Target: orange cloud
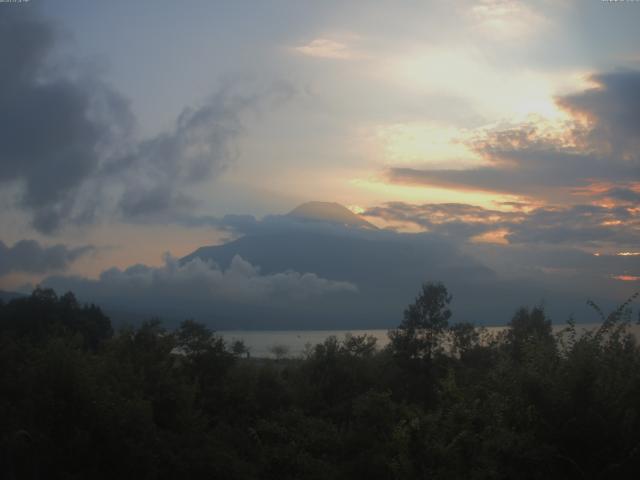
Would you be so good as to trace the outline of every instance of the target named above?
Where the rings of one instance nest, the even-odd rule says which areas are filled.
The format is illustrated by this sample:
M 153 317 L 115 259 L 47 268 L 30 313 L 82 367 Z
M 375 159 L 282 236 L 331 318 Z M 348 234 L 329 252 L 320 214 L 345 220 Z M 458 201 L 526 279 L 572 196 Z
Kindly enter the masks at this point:
M 633 282 L 640 281 L 640 276 L 628 275 L 614 275 L 616 276 L 612 276 L 612 278 L 618 280 L 628 282 Z

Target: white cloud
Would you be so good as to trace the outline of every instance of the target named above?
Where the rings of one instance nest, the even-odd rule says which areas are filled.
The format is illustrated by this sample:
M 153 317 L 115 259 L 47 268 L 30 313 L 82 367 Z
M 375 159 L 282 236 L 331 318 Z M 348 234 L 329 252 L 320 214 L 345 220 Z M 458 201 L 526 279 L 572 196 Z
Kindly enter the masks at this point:
M 314 57 L 332 59 L 339 59 L 343 60 L 357 58 L 358 56 L 349 46 L 344 43 L 334 40 L 326 38 L 316 38 L 307 44 L 293 48 L 295 51 L 304 55 Z
M 301 273 L 290 271 L 262 275 L 259 268 L 237 255 L 232 260 L 225 271 L 216 265 L 197 258 L 183 264 L 176 259 L 167 255 L 163 266 L 155 267 L 136 265 L 123 270 L 115 268 L 104 271 L 97 280 L 77 277 L 51 277 L 43 282 L 59 291 L 72 290 L 83 300 L 102 301 L 112 299 L 128 301 L 156 298 L 177 301 L 213 301 L 217 300 L 257 304 L 273 302 L 296 302 L 334 293 L 357 293 L 357 288 L 353 283 L 324 279 L 313 273 Z

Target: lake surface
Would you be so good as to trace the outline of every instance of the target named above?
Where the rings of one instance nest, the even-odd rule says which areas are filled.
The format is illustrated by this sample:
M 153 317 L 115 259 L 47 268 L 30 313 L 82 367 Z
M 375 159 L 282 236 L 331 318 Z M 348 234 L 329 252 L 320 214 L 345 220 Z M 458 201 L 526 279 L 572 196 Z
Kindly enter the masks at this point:
M 221 331 L 215 332 L 223 337 L 227 341 L 242 340 L 249 349 L 251 357 L 274 357 L 270 349 L 275 346 L 285 346 L 288 350 L 287 356 L 293 357 L 303 355 L 307 344 L 311 346 L 322 343 L 330 336 L 335 336 L 339 339 L 343 339 L 346 334 L 350 333 L 354 336 L 368 334 L 376 337 L 378 349 L 384 347 L 389 341 L 387 335 L 388 330 L 316 330 L 292 331 Z
M 366 334 L 374 336 L 377 340 L 377 347 L 382 348 L 389 343 L 386 329 L 373 329 L 369 330 L 299 330 L 277 331 L 218 331 L 217 334 L 222 335 L 226 341 L 242 340 L 249 349 L 251 357 L 275 357 L 271 350 L 274 346 L 285 347 L 288 357 L 295 357 L 303 355 L 308 345 L 313 346 L 323 342 L 330 336 L 335 336 L 339 339 L 343 339 L 345 335 L 349 333 L 355 336 Z M 506 329 L 505 325 L 504 326 L 484 327 L 488 334 L 496 334 Z M 598 327 L 598 324 L 582 324 L 577 326 L 578 332 L 592 329 Z M 639 325 L 634 325 L 629 328 L 635 334 L 636 338 L 640 338 L 640 329 Z M 565 325 L 553 325 L 554 332 L 558 332 L 567 326 Z

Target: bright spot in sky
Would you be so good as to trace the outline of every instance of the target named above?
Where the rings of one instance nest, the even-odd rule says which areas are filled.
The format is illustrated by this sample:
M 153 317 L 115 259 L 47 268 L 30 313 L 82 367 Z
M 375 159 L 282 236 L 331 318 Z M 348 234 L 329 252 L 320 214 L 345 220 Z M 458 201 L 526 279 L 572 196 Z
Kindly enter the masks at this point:
M 581 90 L 591 85 L 587 74 L 583 71 L 543 72 L 524 69 L 495 68 L 480 50 L 469 47 L 464 49 L 440 48 L 421 49 L 407 55 L 390 59 L 385 69 L 399 86 L 417 94 L 432 95 L 443 95 L 467 101 L 485 118 L 518 120 L 523 120 L 531 114 L 550 119 L 566 118 L 566 114 L 556 105 L 556 96 Z
M 496 40 L 503 40 L 527 37 L 542 32 L 544 27 L 548 22 L 545 18 L 523 3 L 503 0 L 482 0 L 470 10 L 469 15 L 475 22 L 476 29 L 488 38 Z
M 348 205 L 347 208 L 354 213 L 358 215 L 360 215 L 365 212 L 365 209 L 357 205 Z
M 494 210 L 499 205 L 506 202 L 518 202 L 523 200 L 517 196 L 480 192 L 455 190 L 417 185 L 407 185 L 393 184 L 373 178 L 368 179 L 360 178 L 351 179 L 350 184 L 366 193 L 375 200 L 372 204 L 390 201 L 401 201 L 415 203 L 462 203 L 480 206 Z
M 376 136 L 384 152 L 386 161 L 395 163 L 437 166 L 439 165 L 443 168 L 458 168 L 467 167 L 484 163 L 480 157 L 468 147 L 468 142 L 471 137 L 468 131 L 456 128 L 421 122 L 413 122 L 378 126 Z

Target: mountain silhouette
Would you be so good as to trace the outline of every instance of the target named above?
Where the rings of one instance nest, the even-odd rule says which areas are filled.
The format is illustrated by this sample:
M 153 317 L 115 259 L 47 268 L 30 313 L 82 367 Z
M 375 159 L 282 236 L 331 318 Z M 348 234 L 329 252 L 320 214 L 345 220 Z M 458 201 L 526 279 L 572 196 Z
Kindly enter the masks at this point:
M 178 260 L 168 258 L 166 265 L 159 267 L 135 265 L 124 270 L 112 269 L 103 272 L 98 280 L 66 276 L 50 276 L 44 284 L 60 291 L 73 290 L 82 301 L 99 302 L 113 318 L 126 322 L 150 316 L 159 316 L 166 320 L 177 322 L 187 317 L 202 321 L 216 330 L 370 329 L 395 327 L 402 318 L 402 311 L 413 301 L 423 282 L 443 282 L 454 298 L 455 321 L 471 321 L 481 324 L 496 324 L 509 318 L 518 307 L 530 301 L 533 292 L 540 298 L 571 307 L 583 300 L 538 284 L 500 276 L 468 251 L 469 245 L 459 243 L 447 235 L 427 232 L 407 233 L 375 228 L 339 204 L 324 202 L 309 202 L 284 215 L 268 215 L 260 219 L 247 215 L 227 215 L 218 224 L 235 233 L 235 238 L 222 245 L 204 246 Z M 556 318 L 566 318 L 571 312 L 555 308 Z
M 25 297 L 26 295 L 25 294 L 11 291 L 8 291 L 0 290 L 0 301 L 7 302 L 14 299 L 19 298 Z
M 198 258 L 227 269 L 236 254 L 258 267 L 263 274 L 272 274 L 290 270 L 302 273 L 313 273 L 325 279 L 350 282 L 358 286 L 358 293 L 325 298 L 308 305 L 310 311 L 277 312 L 282 317 L 297 316 L 292 324 L 305 328 L 326 328 L 346 325 L 353 327 L 392 326 L 397 320 L 398 314 L 412 299 L 417 288 L 425 281 L 446 281 L 455 291 L 461 282 L 479 284 L 495 275 L 491 270 L 460 252 L 447 240 L 428 234 L 402 234 L 378 229 L 341 205 L 327 202 L 311 202 L 298 206 L 287 215 L 273 216 L 256 223 L 262 228 L 252 228 L 247 234 L 225 244 L 201 247 L 179 260 L 182 264 Z

